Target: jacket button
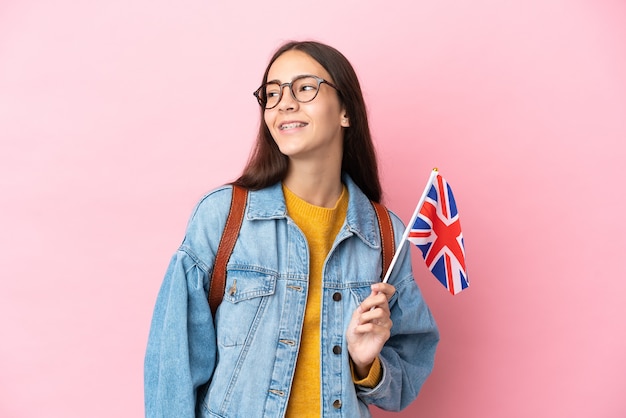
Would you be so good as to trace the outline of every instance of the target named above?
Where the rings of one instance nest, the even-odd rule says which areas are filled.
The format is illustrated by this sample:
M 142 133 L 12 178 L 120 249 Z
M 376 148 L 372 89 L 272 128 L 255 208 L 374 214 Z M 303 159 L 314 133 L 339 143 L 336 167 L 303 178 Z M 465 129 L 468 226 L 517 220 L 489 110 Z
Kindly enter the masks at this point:
M 340 292 L 335 292 L 333 295 L 333 300 L 335 301 L 339 301 L 343 298 L 342 297 Z
M 342 404 L 341 400 L 338 399 L 333 402 L 333 407 L 336 409 L 340 409 L 342 405 Z
M 341 346 L 337 345 L 336 344 L 333 348 L 333 353 L 339 355 L 337 354 L 341 354 L 342 350 Z

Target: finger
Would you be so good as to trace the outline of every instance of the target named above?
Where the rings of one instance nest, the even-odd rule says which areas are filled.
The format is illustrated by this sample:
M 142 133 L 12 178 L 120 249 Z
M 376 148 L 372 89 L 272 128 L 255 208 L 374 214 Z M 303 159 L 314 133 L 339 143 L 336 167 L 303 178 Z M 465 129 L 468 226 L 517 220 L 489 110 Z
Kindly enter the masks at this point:
M 384 325 L 391 321 L 389 312 L 388 307 L 373 306 L 371 309 L 361 312 L 357 320 L 359 324 L 372 323 L 380 325 Z
M 379 324 L 372 322 L 362 324 L 358 325 L 354 328 L 354 333 L 359 335 L 372 334 L 378 335 L 388 339 L 391 331 L 391 322 Z
M 388 283 L 375 283 L 371 285 L 372 292 L 385 294 L 387 301 L 391 299 L 395 292 L 395 287 L 392 285 Z
M 382 293 L 373 293 L 365 299 L 361 304 L 362 311 L 373 310 L 376 308 L 388 309 L 388 300 L 386 295 Z

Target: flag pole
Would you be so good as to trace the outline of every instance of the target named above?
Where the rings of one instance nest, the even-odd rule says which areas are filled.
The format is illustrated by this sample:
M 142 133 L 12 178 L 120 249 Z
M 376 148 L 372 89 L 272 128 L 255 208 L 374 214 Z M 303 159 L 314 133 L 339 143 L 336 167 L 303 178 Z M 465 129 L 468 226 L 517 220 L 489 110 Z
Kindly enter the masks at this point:
M 435 177 L 437 176 L 438 172 L 438 168 L 433 168 L 430 174 L 430 176 L 422 194 L 419 201 L 409 222 L 406 227 L 399 245 L 393 257 L 389 267 L 382 281 L 383 283 L 387 282 L 396 263 L 400 253 L 407 239 L 411 229 L 422 207 L 431 186 Z

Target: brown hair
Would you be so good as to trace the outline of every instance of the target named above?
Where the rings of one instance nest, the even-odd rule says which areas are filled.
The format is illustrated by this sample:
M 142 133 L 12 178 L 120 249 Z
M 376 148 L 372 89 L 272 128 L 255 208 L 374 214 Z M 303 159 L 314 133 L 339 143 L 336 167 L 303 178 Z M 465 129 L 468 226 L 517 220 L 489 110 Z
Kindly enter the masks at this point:
M 378 173 L 377 159 L 370 132 L 365 104 L 358 79 L 352 66 L 346 58 L 334 48 L 327 45 L 312 41 L 297 42 L 292 41 L 285 44 L 276 51 L 268 64 L 263 77 L 262 84 L 266 82 L 270 67 L 279 56 L 288 51 L 293 50 L 304 52 L 317 61 L 330 75 L 338 90 L 339 97 L 345 108 L 350 121 L 350 127 L 345 129 L 342 162 L 342 171 L 349 175 L 370 200 L 380 202 L 382 193 Z M 241 176 L 233 183 L 249 189 L 257 190 L 271 185 L 283 180 L 286 175 L 288 166 L 288 157 L 281 153 L 263 119 L 264 109 L 261 109 L 261 119 L 257 139 L 249 160 Z

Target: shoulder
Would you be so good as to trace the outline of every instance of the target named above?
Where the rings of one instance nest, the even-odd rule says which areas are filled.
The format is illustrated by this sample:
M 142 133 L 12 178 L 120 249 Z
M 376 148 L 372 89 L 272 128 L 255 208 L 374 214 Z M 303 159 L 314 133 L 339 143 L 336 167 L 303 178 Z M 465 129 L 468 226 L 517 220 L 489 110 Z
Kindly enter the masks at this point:
M 224 226 L 230 210 L 230 204 L 232 196 L 232 185 L 225 185 L 214 189 L 204 195 L 195 206 L 189 219 L 186 230 L 186 242 L 194 242 L 201 238 L 212 240 L 213 235 L 219 237 Z
M 396 241 L 403 234 L 405 229 L 405 225 L 401 218 L 394 212 L 388 208 L 387 209 L 387 210 L 390 216 L 394 229 L 394 233 L 396 236 Z
M 223 185 L 208 192 L 201 198 L 192 211 L 191 220 L 211 215 L 216 213 L 223 212 L 227 214 L 229 210 L 232 197 L 232 185 Z
M 405 228 L 405 224 L 399 216 L 383 203 L 381 202 L 370 201 L 371 205 L 375 210 L 375 216 L 380 217 L 379 221 L 384 222 L 390 222 L 393 229 L 394 235 L 397 241 L 400 236 L 403 235 Z M 386 215 L 388 215 L 388 221 Z

